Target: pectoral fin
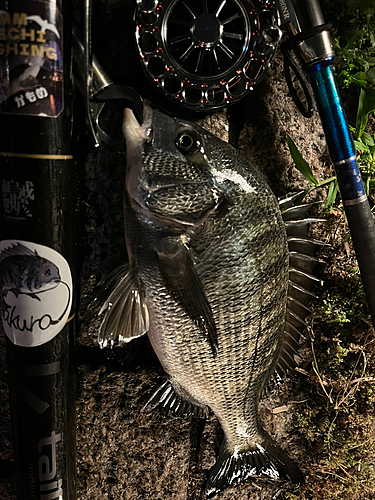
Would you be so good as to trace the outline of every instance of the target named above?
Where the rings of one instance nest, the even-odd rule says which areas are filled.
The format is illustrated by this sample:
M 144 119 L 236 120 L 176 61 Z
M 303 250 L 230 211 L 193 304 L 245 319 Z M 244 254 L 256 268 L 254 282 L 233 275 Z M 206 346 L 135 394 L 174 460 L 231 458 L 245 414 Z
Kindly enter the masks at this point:
M 175 254 L 169 255 L 158 252 L 159 264 L 166 286 L 186 312 L 199 328 L 204 337 L 209 341 L 213 354 L 216 354 L 218 345 L 217 334 L 217 330 L 212 311 L 199 277 L 196 272 L 192 259 L 187 249 L 183 248 Z
M 93 302 L 102 306 L 98 314 L 105 314 L 100 327 L 98 338 L 100 346 L 104 347 L 124 344 L 146 333 L 149 327 L 149 319 L 147 307 L 144 302 L 143 295 L 138 285 L 134 270 L 128 270 L 128 266 L 122 265 L 114 271 L 99 284 L 93 294 Z

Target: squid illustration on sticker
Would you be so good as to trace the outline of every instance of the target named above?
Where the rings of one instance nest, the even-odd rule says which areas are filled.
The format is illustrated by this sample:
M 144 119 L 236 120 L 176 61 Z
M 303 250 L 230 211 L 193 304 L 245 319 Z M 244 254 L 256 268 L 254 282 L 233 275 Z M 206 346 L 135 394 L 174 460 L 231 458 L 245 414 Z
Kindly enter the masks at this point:
M 48 247 L 28 242 L 16 240 L 5 240 L 0 243 L 0 279 L 2 320 L 5 333 L 14 344 L 29 347 L 40 345 L 46 343 L 58 334 L 68 320 L 72 304 L 72 278 L 68 263 L 59 253 Z

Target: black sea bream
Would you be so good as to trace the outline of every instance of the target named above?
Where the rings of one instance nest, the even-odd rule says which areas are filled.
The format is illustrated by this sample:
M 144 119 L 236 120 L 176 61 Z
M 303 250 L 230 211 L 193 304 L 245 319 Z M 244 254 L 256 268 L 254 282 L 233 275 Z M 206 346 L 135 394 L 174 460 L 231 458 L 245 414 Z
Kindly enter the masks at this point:
M 125 232 L 129 263 L 116 270 L 102 283 L 96 298 L 105 313 L 99 337 L 102 347 L 128 341 L 146 332 L 169 379 L 151 397 L 150 406 L 159 404 L 179 415 L 187 414 L 204 415 L 209 409 L 216 415 L 223 429 L 225 437 L 219 456 L 206 485 L 206 494 L 210 495 L 253 476 L 262 476 L 300 483 L 304 480 L 299 469 L 262 429 L 258 416 L 258 402 L 271 377 L 279 374 L 288 363 L 282 356 L 296 342 L 294 322 L 307 315 L 292 313 L 288 321 L 288 301 L 293 300 L 303 309 L 303 304 L 288 296 L 290 260 L 285 226 L 278 202 L 260 171 L 229 145 L 193 123 L 170 117 L 146 104 L 141 127 L 131 111 L 126 109 L 123 128 L 127 145 L 127 167 L 125 197 Z M 302 294 L 303 288 L 297 283 L 295 289 Z M 302 261 L 309 262 L 313 258 L 301 256 Z
M 37 252 L 31 250 L 20 243 L 17 243 L 0 251 L 0 288 L 2 291 L 3 307 L 8 308 L 5 299 L 8 293 L 11 292 L 17 297 L 21 294 L 25 294 L 39 301 L 41 300 L 38 295 L 43 291 L 56 287 L 61 281 L 59 270 L 56 265 L 47 259 L 39 256 Z

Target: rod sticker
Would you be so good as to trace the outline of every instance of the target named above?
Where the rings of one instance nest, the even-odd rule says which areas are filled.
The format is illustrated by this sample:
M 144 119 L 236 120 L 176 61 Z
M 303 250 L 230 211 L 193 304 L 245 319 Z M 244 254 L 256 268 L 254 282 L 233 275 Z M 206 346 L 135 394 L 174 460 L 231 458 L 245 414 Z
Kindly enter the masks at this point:
M 19 240 L 2 240 L 0 244 L 0 277 L 2 321 L 5 332 L 8 337 L 14 344 L 27 347 L 37 346 L 45 343 L 52 339 L 61 331 L 68 319 L 72 304 L 72 279 L 69 265 L 62 255 L 48 247 Z
M 39 0 L 15 0 L 10 3 L 4 0 L 0 0 L 0 112 L 13 114 L 36 115 L 51 117 L 57 117 L 63 109 L 63 78 L 62 55 L 62 18 L 54 0 L 47 2 Z
M 23 183 L 13 179 L 7 180 L 3 178 L 2 185 L 2 194 L 3 206 L 5 217 L 15 220 L 24 220 L 33 216 L 32 210 L 30 208 L 35 200 L 34 183 L 31 181 L 27 180 Z

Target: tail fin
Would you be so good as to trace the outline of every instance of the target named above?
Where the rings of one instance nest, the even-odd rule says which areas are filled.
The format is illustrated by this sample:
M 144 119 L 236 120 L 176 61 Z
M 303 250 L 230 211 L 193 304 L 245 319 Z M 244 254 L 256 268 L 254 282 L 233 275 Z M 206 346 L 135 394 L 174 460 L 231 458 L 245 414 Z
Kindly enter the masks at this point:
M 304 479 L 303 474 L 295 463 L 288 457 L 286 453 L 274 444 L 271 444 L 271 439 L 269 438 L 264 446 L 254 442 L 254 447 L 231 453 L 224 443 L 221 449 L 217 460 L 207 481 L 205 491 L 206 496 L 210 497 L 231 486 L 235 486 L 251 477 L 256 476 L 266 477 L 273 479 L 287 480 L 295 484 L 304 484 Z

